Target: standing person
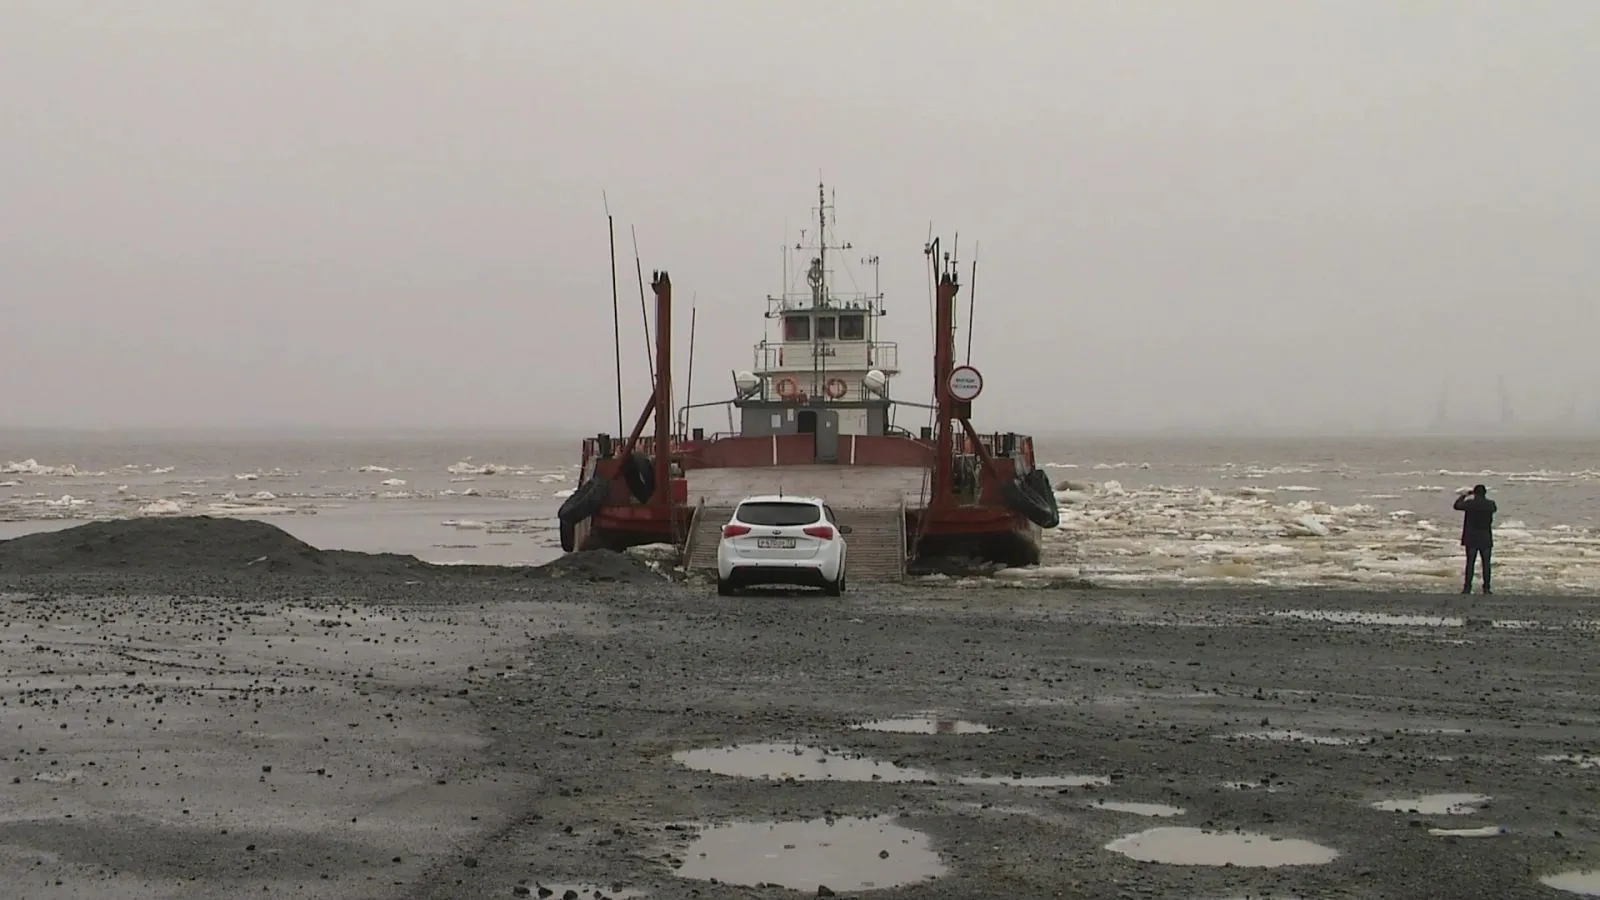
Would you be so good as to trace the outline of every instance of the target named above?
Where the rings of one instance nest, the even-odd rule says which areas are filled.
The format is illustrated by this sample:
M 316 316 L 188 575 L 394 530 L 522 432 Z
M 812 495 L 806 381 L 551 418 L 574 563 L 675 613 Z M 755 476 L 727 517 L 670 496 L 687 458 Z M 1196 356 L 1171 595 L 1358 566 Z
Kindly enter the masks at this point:
M 1462 594 L 1471 594 L 1476 559 L 1482 559 L 1483 594 L 1492 594 L 1491 581 L 1491 562 L 1493 543 L 1493 520 L 1497 510 L 1497 504 L 1486 497 L 1487 490 L 1484 484 L 1476 484 L 1470 493 L 1463 491 L 1455 500 L 1453 508 L 1464 513 L 1461 539 L 1460 543 L 1465 548 L 1466 562 Z

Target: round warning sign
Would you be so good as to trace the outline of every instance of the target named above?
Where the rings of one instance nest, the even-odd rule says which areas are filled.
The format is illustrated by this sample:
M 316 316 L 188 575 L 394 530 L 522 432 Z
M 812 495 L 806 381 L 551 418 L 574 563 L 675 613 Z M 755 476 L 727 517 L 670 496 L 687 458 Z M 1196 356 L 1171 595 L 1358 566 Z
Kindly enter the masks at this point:
M 972 401 L 980 395 L 983 387 L 983 379 L 978 370 L 970 366 L 963 365 L 955 368 L 950 374 L 948 382 L 948 388 L 951 395 L 956 400 L 966 402 Z

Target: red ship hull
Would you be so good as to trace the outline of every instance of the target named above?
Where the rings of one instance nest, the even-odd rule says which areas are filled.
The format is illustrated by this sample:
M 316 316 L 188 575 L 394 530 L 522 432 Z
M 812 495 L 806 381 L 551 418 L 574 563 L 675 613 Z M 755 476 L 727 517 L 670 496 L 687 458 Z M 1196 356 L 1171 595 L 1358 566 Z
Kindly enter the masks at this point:
M 734 505 L 739 494 L 759 493 L 777 486 L 794 493 L 815 493 L 842 507 L 904 503 L 908 557 L 926 560 L 942 558 L 978 559 L 1016 566 L 1039 563 L 1041 527 L 1005 503 L 1004 482 L 1034 468 L 1032 439 L 1024 435 L 981 435 L 979 440 L 992 457 L 992 465 L 979 468 L 965 496 L 950 497 L 945 504 L 929 497 L 937 450 L 935 440 L 898 435 L 841 435 L 838 462 L 818 462 L 812 435 L 721 436 L 673 440 L 669 453 L 667 502 L 639 501 L 631 493 L 620 455 L 621 442 L 602 437 L 584 440 L 581 483 L 597 477 L 609 484 L 605 505 L 574 528 L 573 549 L 620 549 L 652 543 L 683 544 L 699 505 Z M 634 449 L 655 461 L 655 441 L 641 437 Z

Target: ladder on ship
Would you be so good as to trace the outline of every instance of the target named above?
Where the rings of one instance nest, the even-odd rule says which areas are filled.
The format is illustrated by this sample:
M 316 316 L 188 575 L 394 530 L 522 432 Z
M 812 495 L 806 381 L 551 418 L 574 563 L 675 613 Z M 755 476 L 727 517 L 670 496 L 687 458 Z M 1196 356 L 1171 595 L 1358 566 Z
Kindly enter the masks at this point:
M 847 536 L 846 579 L 849 584 L 898 582 L 904 579 L 906 559 L 905 510 L 901 506 L 893 508 L 847 508 L 835 510 L 840 525 L 850 525 L 852 533 Z M 691 573 L 715 573 L 718 547 L 722 528 L 732 517 L 733 507 L 705 505 L 703 501 L 696 508 L 683 552 L 684 568 Z

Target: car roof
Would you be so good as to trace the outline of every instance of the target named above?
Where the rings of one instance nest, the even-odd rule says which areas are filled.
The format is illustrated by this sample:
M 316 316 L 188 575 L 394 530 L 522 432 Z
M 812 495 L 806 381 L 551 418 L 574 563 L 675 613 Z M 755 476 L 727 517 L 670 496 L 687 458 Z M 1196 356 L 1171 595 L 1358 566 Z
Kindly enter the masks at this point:
M 826 505 L 821 498 L 806 496 L 784 495 L 757 495 L 746 497 L 740 501 L 740 505 L 748 503 L 790 503 L 800 505 Z

